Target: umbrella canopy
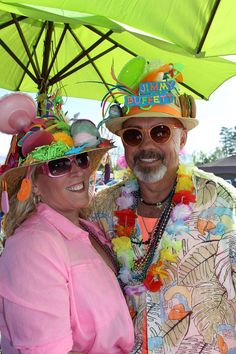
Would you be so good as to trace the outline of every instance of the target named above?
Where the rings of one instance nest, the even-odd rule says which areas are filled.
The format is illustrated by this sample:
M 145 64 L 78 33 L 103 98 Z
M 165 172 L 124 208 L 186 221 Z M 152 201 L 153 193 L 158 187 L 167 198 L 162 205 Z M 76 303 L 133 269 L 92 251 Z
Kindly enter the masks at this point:
M 184 81 L 181 85 L 184 91 L 198 97 L 207 99 L 214 90 L 226 80 L 236 74 L 236 64 L 221 57 L 236 53 L 236 30 L 235 26 L 236 14 L 236 2 L 232 0 L 151 0 L 147 1 L 139 0 L 87 0 L 26 0 L 22 1 L 6 0 L 0 2 L 0 13 L 1 45 L 0 49 L 1 63 L 0 87 L 13 91 L 42 92 L 52 91 L 55 86 L 63 88 L 62 94 L 68 96 L 95 99 L 100 99 L 108 90 L 107 84 L 112 83 L 110 71 L 113 60 L 116 75 L 131 57 L 141 55 L 151 60 L 159 59 L 163 63 L 178 63 L 183 64 Z M 135 26 L 139 32 L 133 30 Z

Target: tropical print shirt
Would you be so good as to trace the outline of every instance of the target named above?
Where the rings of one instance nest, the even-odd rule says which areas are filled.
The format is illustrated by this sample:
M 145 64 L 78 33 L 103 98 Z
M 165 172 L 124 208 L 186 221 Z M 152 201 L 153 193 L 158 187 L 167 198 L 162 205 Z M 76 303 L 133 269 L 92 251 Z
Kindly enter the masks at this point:
M 138 354 L 213 354 L 217 353 L 226 354 L 236 353 L 236 211 L 236 189 L 222 179 L 194 168 L 192 177 L 196 198 L 191 214 L 186 220 L 174 220 L 170 218 L 161 239 L 156 254 L 171 254 L 176 257 L 167 257 L 164 261 L 164 269 L 168 274 L 161 289 L 156 292 L 146 291 L 139 294 L 131 293 L 127 296 L 127 302 L 133 318 L 136 336 L 136 344 L 132 352 Z M 91 219 L 98 222 L 109 238 L 114 235 L 114 211 L 117 207 L 116 201 L 119 196 L 122 183 L 98 194 L 92 209 Z

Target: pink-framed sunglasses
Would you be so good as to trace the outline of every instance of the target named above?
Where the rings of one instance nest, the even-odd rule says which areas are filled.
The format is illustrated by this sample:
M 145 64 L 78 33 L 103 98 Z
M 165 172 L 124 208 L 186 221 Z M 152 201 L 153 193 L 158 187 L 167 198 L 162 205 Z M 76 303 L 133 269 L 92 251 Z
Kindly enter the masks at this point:
M 90 159 L 87 153 L 82 153 L 80 154 L 76 154 L 78 155 L 64 157 L 46 162 L 38 167 L 37 168 L 37 173 L 46 175 L 49 177 L 55 178 L 64 176 L 71 172 L 73 162 L 74 163 L 80 168 L 83 169 L 87 169 L 90 165 Z

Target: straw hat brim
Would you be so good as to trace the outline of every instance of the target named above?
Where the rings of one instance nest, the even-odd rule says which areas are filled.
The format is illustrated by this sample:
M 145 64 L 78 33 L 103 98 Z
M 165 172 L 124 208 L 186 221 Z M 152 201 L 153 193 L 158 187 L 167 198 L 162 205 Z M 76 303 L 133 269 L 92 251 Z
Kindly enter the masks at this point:
M 28 167 L 31 166 L 37 166 L 49 161 L 56 160 L 63 157 L 72 156 L 78 154 L 73 154 L 69 155 L 63 156 L 57 158 L 43 161 L 36 161 L 30 164 L 24 166 L 12 168 L 4 172 L 0 177 L 0 196 L 2 192 L 2 180 L 6 181 L 7 189 L 9 200 L 15 192 L 19 190 L 21 183 L 22 179 L 26 176 Z M 87 152 L 90 158 L 90 176 L 96 171 L 99 166 L 103 156 L 109 150 L 115 146 L 110 146 L 108 147 L 94 148 L 90 148 L 84 149 L 80 152 L 81 154 Z
M 119 117 L 114 117 L 107 120 L 105 124 L 107 128 L 110 131 L 116 135 L 118 131 L 123 128 L 123 124 L 128 120 L 135 117 L 140 117 L 140 118 L 144 117 L 151 118 L 151 117 L 155 118 L 166 117 L 170 118 L 174 118 L 180 121 L 186 130 L 188 131 L 196 127 L 199 123 L 197 119 L 196 118 L 186 117 L 180 117 L 164 113 L 156 112 L 144 111 L 144 112 L 136 114 Z

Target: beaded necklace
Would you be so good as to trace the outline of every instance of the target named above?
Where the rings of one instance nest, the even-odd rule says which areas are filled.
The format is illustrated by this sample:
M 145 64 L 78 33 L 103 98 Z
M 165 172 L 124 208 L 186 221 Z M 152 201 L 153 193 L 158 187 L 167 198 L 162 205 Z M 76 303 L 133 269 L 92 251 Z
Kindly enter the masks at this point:
M 171 202 L 166 205 L 166 206 L 159 220 L 156 224 L 151 234 L 150 239 L 150 244 L 146 253 L 143 257 L 134 261 L 133 271 L 135 280 L 143 281 L 146 277 L 147 271 L 151 264 L 152 263 L 155 252 L 158 247 L 163 233 L 166 225 L 169 219 L 170 214 L 174 206 Z
M 169 199 L 172 193 L 172 189 L 169 194 L 161 201 L 155 203 L 151 203 L 147 202 L 140 196 L 140 199 L 141 203 L 142 203 L 148 206 L 156 206 L 157 208 L 161 208 Z
M 118 273 L 118 266 L 113 256 L 112 252 L 108 246 L 104 244 L 92 230 L 81 220 L 80 222 L 82 229 L 88 232 L 90 237 L 92 237 L 101 248 L 106 254 L 110 260 L 116 273 Z

